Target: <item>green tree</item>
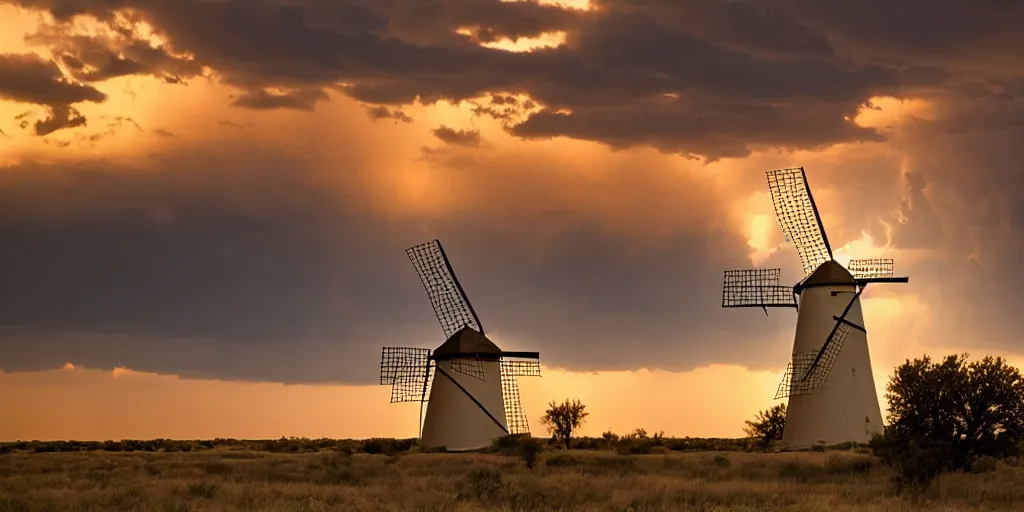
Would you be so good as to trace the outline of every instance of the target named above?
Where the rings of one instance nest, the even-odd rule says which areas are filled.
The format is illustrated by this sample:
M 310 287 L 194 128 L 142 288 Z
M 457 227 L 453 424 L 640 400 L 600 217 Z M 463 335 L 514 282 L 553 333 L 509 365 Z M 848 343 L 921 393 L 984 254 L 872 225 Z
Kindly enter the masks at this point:
M 567 399 L 561 404 L 556 404 L 553 399 L 549 404 L 549 408 L 541 420 L 553 438 L 562 441 L 567 450 L 570 446 L 570 441 L 573 431 L 580 427 L 589 413 L 585 411 L 585 405 L 578 400 L 571 400 Z
M 773 443 L 782 439 L 785 426 L 786 416 L 786 404 L 783 403 L 759 412 L 753 421 L 747 420 L 744 432 L 762 448 L 766 448 Z
M 949 355 L 940 362 L 933 362 L 928 355 L 897 367 L 888 384 L 886 396 L 889 408 L 889 425 L 883 434 L 871 441 L 875 452 L 888 464 L 899 469 L 907 483 L 925 483 L 944 470 L 970 470 L 979 458 L 1004 458 L 1017 455 L 1024 432 L 1024 379 L 1018 369 L 1010 366 L 1000 357 L 989 357 L 969 363 L 964 355 Z

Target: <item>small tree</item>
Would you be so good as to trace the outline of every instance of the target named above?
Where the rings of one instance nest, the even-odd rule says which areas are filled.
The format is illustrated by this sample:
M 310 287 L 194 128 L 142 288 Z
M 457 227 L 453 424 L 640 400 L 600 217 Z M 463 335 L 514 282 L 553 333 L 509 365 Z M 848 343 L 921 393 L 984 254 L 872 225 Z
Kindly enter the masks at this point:
M 573 431 L 581 426 L 589 413 L 585 411 L 585 405 L 578 400 L 571 401 L 567 399 L 561 404 L 557 404 L 552 400 L 549 404 L 549 408 L 545 413 L 541 420 L 553 438 L 562 441 L 566 449 L 570 449 L 570 441 Z
M 1006 364 L 1002 358 L 988 357 L 968 364 L 965 354 L 948 356 L 940 362 L 934 364 L 928 355 L 897 367 L 887 387 L 886 397 L 889 407 L 889 424 L 883 435 L 873 440 L 872 447 L 886 463 L 899 469 L 907 483 L 925 483 L 940 472 L 950 470 L 970 470 L 979 458 L 1004 458 L 1017 455 L 1024 435 L 1024 379 L 1017 369 Z
M 766 448 L 775 442 L 781 440 L 784 432 L 786 417 L 786 404 L 782 403 L 763 411 L 759 412 L 753 421 L 747 420 L 744 432 L 757 444 L 763 448 Z

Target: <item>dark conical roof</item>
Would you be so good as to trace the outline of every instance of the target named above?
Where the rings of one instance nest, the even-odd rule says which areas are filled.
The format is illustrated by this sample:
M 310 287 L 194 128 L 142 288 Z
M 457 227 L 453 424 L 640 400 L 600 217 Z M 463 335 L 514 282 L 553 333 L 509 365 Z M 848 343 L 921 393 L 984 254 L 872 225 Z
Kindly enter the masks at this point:
M 483 334 L 468 326 L 465 326 L 450 337 L 433 352 L 434 357 L 442 357 L 457 354 L 475 354 L 501 356 L 502 350 L 498 347 Z
M 822 264 L 804 280 L 797 287 L 797 291 L 810 287 L 834 285 L 855 285 L 857 282 L 851 273 L 839 263 L 833 260 L 828 260 Z

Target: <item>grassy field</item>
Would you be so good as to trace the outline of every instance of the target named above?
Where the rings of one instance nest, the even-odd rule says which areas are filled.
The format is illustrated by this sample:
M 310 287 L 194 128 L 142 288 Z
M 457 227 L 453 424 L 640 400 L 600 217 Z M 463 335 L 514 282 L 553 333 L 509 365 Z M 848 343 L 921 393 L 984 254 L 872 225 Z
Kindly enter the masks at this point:
M 988 474 L 948 474 L 917 495 L 894 495 L 890 481 L 892 474 L 869 455 L 848 451 L 785 453 L 703 452 L 668 452 L 637 455 L 595 450 L 546 451 L 534 469 L 528 470 L 520 458 L 495 454 L 448 454 L 405 452 L 394 455 L 354 453 L 349 450 L 289 453 L 259 452 L 243 447 L 220 447 L 187 453 L 142 452 L 8 453 L 0 455 L 0 512 L 63 510 L 100 511 L 132 510 L 137 511 L 237 510 L 258 511 L 426 511 L 519 510 L 542 511 L 777 510 L 918 510 L 941 511 L 1024 510 L 1024 467 L 997 464 Z

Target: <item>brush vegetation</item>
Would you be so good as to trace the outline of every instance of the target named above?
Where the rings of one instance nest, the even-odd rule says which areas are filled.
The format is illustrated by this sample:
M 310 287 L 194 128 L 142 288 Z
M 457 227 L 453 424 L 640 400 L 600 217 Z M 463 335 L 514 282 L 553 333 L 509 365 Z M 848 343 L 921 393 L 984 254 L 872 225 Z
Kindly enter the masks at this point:
M 21 450 L 0 456 L 0 511 L 162 511 L 245 510 L 302 511 L 340 510 L 379 511 L 431 511 L 518 510 L 526 511 L 793 510 L 901 510 L 958 511 L 1011 510 L 1024 500 L 1024 469 L 1011 461 L 993 463 L 986 475 L 963 472 L 941 474 L 932 484 L 913 495 L 895 493 L 892 483 L 895 472 L 863 449 L 776 453 L 731 451 L 675 452 L 662 445 L 648 454 L 629 454 L 622 450 L 563 450 L 533 438 L 506 438 L 487 453 L 456 454 L 422 453 L 418 449 L 372 454 L 333 447 L 314 451 L 257 451 L 240 443 L 192 451 L 102 451 L 63 453 L 33 453 Z M 532 443 L 543 445 L 530 469 L 519 447 Z

